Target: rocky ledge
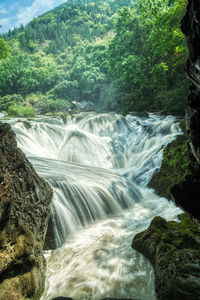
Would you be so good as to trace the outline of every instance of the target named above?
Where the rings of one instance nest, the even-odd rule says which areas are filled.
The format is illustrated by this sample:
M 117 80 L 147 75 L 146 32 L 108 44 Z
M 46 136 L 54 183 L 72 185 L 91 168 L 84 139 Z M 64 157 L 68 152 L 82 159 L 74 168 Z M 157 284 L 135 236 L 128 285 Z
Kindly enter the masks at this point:
M 49 209 L 49 205 L 52 195 L 52 189 L 45 181 L 38 176 L 29 162 L 21 150 L 17 148 L 17 144 L 15 139 L 15 135 L 11 129 L 10 125 L 0 123 L 0 300 L 13 299 L 11 300 L 39 299 L 44 287 L 45 267 L 45 261 L 41 252 L 43 248 L 47 225 L 50 213 Z
M 164 219 L 160 217 L 155 217 L 152 221 L 150 227 L 145 231 L 136 235 L 132 243 L 132 247 L 140 252 L 149 259 L 154 268 L 155 274 L 155 286 L 158 299 L 165 300 L 189 300 L 193 299 L 197 300 L 200 299 L 200 228 L 199 223 L 188 214 L 185 213 L 179 217 L 180 219 L 180 223 L 172 221 L 168 222 Z

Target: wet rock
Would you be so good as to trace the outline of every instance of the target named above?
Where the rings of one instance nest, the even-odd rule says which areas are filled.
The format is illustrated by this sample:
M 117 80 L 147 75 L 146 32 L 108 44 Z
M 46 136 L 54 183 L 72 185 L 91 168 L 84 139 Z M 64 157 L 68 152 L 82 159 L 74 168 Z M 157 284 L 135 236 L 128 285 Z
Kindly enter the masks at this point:
M 55 250 L 57 247 L 56 243 L 54 230 L 53 227 L 52 216 L 50 216 L 48 224 L 48 227 L 45 240 L 44 246 L 44 250 Z
M 138 299 L 132 299 L 118 298 L 105 298 L 100 300 L 140 300 Z M 66 297 L 57 297 L 55 298 L 51 299 L 53 300 L 74 300 L 72 298 Z
M 39 299 L 44 287 L 45 261 L 41 252 L 43 248 L 47 225 L 50 213 L 49 206 L 52 195 L 52 189 L 45 181 L 38 176 L 29 162 L 21 150 L 17 148 L 17 144 L 15 139 L 15 135 L 11 129 L 10 125 L 0 123 L 0 300 L 12 299 L 13 300 L 34 299 Z
M 149 187 L 153 188 L 158 195 L 167 199 L 172 200 L 171 189 L 175 183 L 179 183 L 189 172 L 188 168 L 189 164 L 189 159 L 188 140 L 185 134 L 179 136 L 165 147 L 163 154 L 162 164 L 160 170 L 155 174 L 153 176 L 151 180 L 148 185 Z
M 199 199 L 200 191 L 200 180 L 199 176 L 195 176 L 194 173 L 192 175 L 188 175 L 182 183 L 177 184 L 171 188 L 171 192 L 175 203 L 184 210 L 191 214 L 194 217 L 199 220 L 200 220 L 200 203 Z
M 118 298 L 105 298 L 100 300 L 140 300 L 138 299 L 132 299 Z
M 57 297 L 55 298 L 51 299 L 53 300 L 74 300 L 72 298 L 66 297 Z
M 178 205 L 191 214 L 196 218 L 200 220 L 200 206 L 198 202 L 200 191 L 200 49 L 199 45 L 200 37 L 200 2 L 195 0 L 189 0 L 185 17 L 182 19 L 181 28 L 187 39 L 190 53 L 186 66 L 186 72 L 191 82 L 188 99 L 188 106 L 186 110 L 187 127 L 190 140 L 190 168 L 192 175 L 188 177 L 182 182 L 174 186 L 171 191 L 176 204 Z
M 188 214 L 186 213 L 180 216 L 180 223 L 174 222 L 168 222 L 164 219 L 160 217 L 156 217 L 152 220 L 151 224 L 147 230 L 136 235 L 132 243 L 132 247 L 140 252 L 149 259 L 154 268 L 155 274 L 155 286 L 158 298 L 162 300 L 183 300 L 200 299 L 200 227 L 199 223 Z

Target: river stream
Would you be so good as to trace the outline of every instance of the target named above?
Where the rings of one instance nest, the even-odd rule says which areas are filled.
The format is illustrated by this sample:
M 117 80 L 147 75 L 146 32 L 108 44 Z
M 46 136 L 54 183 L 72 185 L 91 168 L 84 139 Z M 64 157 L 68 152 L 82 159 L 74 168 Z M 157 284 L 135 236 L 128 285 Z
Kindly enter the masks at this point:
M 181 132 L 176 118 L 172 116 L 160 116 L 152 114 L 142 117 L 131 115 L 125 117 L 115 114 L 82 113 L 72 118 L 65 125 L 61 119 L 44 117 L 29 121 L 12 120 L 10 122 L 17 136 L 18 145 L 26 154 L 38 173 L 50 183 L 54 191 L 54 195 L 51 207 L 52 220 L 57 249 L 44 252 L 47 262 L 46 287 L 41 300 L 49 300 L 57 296 L 67 296 L 77 300 L 97 300 L 105 297 L 126 298 L 134 298 L 144 300 L 156 300 L 154 285 L 154 272 L 149 262 L 140 254 L 131 248 L 131 242 L 135 234 L 147 228 L 154 216 L 159 215 L 169 220 L 175 219 L 180 210 L 167 200 L 156 195 L 147 185 L 154 173 L 159 170 L 161 164 L 163 148 Z

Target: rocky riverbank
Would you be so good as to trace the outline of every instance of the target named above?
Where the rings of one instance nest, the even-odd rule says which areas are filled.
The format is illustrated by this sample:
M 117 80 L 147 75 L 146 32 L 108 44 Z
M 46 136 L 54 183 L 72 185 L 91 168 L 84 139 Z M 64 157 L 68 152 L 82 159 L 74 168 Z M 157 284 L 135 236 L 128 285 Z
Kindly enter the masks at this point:
M 14 134 L 9 125 L 0 123 L 0 300 L 10 299 L 15 300 L 34 299 L 39 299 L 44 287 L 45 269 L 45 261 L 42 252 L 50 212 L 48 207 L 52 197 L 52 189 L 46 182 L 37 175 L 32 166 L 26 158 L 22 151 L 18 149 Z

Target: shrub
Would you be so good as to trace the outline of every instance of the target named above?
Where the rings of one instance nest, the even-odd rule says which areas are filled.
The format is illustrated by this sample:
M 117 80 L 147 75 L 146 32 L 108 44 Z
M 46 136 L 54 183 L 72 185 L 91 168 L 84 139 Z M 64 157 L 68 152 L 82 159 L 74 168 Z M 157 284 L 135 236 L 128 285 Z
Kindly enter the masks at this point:
M 40 110 L 41 114 L 45 114 L 51 112 L 53 113 L 58 112 L 67 112 L 71 106 L 71 103 L 69 101 L 61 99 L 57 99 L 55 100 L 49 99 L 49 100 L 45 102 L 40 106 Z
M 31 106 L 12 105 L 8 108 L 8 115 L 15 117 L 34 117 L 35 115 L 35 109 Z
M 21 95 L 14 94 L 12 95 L 8 95 L 1 97 L 0 98 L 0 111 L 6 111 L 7 113 L 9 106 L 14 105 L 14 103 L 18 104 L 23 102 L 23 99 Z

